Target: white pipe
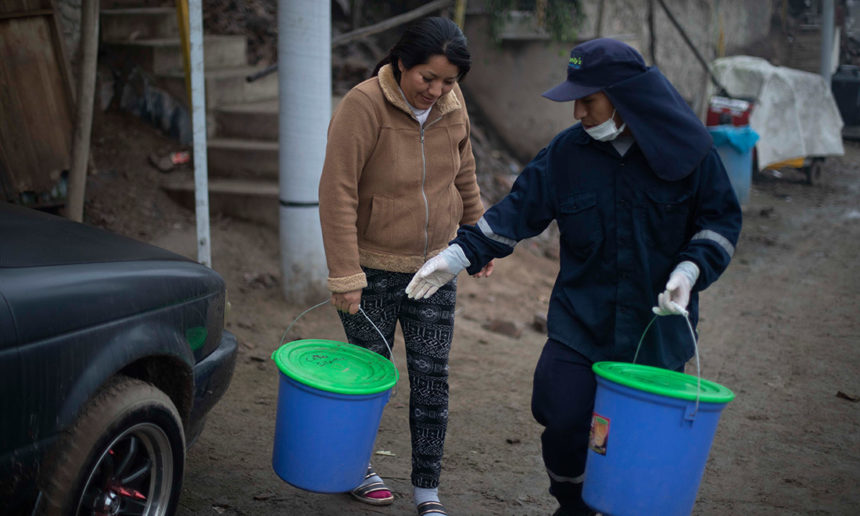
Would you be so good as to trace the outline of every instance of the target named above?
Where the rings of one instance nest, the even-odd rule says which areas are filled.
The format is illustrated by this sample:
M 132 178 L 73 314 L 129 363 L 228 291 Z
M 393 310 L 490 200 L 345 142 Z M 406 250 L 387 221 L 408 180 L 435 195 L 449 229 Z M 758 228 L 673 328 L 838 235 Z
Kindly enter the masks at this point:
M 280 233 L 282 276 L 282 286 L 287 300 L 299 303 L 313 303 L 326 299 L 329 294 L 326 287 L 327 271 L 319 218 L 318 186 L 325 154 L 327 129 L 331 114 L 331 2 L 315 0 L 278 0 L 279 158 L 280 200 Z
M 832 62 L 834 42 L 834 0 L 822 0 L 821 35 L 821 62 L 820 73 L 824 78 L 829 88 L 833 69 Z
M 211 267 L 211 255 L 208 186 L 205 90 L 203 43 L 202 0 L 189 0 L 189 36 L 191 80 L 191 96 L 193 139 L 193 151 L 197 237 L 197 259 L 201 264 Z

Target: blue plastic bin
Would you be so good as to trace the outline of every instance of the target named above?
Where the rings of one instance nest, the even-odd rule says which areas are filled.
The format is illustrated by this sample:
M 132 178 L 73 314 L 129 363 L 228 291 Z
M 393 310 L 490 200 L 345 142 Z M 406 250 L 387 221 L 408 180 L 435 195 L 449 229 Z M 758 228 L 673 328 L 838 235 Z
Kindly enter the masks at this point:
M 342 342 L 307 339 L 285 344 L 272 355 L 280 370 L 279 388 L 272 465 L 278 476 L 293 486 L 310 491 L 325 493 L 347 492 L 358 486 L 364 479 L 383 411 L 399 374 L 390 360 L 363 348 Z
M 752 154 L 755 144 L 760 136 L 748 126 L 719 125 L 708 127 L 718 153 L 728 174 L 730 180 L 739 202 L 744 205 L 748 202 L 751 185 L 753 163 Z
M 697 377 L 678 372 L 648 366 L 616 362 L 597 362 L 593 366 L 597 383 L 592 430 L 587 457 L 583 498 L 592 509 L 611 516 L 688 516 L 692 510 L 721 411 L 734 395 L 729 389 L 703 379 L 700 386 Z

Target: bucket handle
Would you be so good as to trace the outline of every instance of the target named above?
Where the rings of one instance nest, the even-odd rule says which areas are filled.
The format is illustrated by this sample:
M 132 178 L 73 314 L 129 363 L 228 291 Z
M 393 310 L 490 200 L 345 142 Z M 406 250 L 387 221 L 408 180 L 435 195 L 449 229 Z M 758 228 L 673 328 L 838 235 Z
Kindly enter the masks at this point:
M 329 298 L 305 310 L 296 317 L 287 327 L 280 340 L 279 346 L 283 345 L 285 339 L 293 325 L 302 317 L 309 312 L 330 302 L 330 298 Z M 359 311 L 379 334 L 385 344 L 386 347 L 389 352 L 390 359 L 395 368 L 397 367 L 394 357 L 392 349 L 384 335 L 369 317 L 360 305 L 359 307 Z M 396 386 L 394 390 L 396 391 Z
M 697 389 L 695 406 L 691 413 L 689 409 L 685 411 L 685 419 L 690 420 L 694 420 L 699 408 L 701 389 L 701 369 L 696 336 L 689 318 L 689 313 L 685 310 L 682 315 L 684 318 L 690 333 L 694 346 L 694 352 L 696 361 L 697 373 Z M 646 334 L 657 318 L 662 316 L 654 315 L 643 332 L 639 340 L 634 356 L 633 363 L 635 364 L 642 344 Z

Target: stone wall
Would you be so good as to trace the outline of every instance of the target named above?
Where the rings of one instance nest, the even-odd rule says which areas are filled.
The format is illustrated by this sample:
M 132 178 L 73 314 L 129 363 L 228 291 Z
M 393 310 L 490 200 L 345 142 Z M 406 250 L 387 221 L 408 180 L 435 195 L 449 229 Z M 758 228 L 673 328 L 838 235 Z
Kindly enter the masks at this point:
M 473 57 L 473 66 L 463 85 L 470 103 L 482 112 L 520 159 L 528 160 L 558 132 L 573 123 L 573 103 L 554 103 L 539 95 L 565 78 L 569 51 L 576 43 L 564 43 L 512 33 L 512 37 L 497 43 L 491 39 L 488 18 L 477 1 L 473 1 L 466 19 L 465 30 Z M 664 0 L 667 6 L 705 60 L 709 62 L 716 57 L 721 47 L 727 56 L 749 48 L 769 35 L 773 12 L 772 0 Z M 704 95 L 709 78 L 703 67 L 656 0 L 654 4 L 654 43 L 656 64 L 703 119 L 707 100 Z M 604 0 L 602 27 L 597 27 L 599 0 L 581 0 L 585 11 L 577 39 L 583 41 L 599 36 L 621 39 L 639 50 L 649 64 L 653 64 L 650 53 L 651 37 L 648 21 L 648 2 L 639 0 Z

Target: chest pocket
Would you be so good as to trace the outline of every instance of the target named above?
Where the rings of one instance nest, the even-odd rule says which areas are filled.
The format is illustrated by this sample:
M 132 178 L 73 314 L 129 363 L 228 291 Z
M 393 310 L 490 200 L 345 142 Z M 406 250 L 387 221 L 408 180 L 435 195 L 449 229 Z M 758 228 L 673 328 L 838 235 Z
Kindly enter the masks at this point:
M 646 190 L 645 219 L 647 224 L 646 235 L 649 241 L 665 254 L 673 255 L 679 251 L 686 242 L 691 209 L 691 192 L 687 190 L 679 191 L 666 191 L 654 189 Z
M 567 246 L 574 255 L 584 259 L 595 251 L 603 238 L 603 233 L 600 216 L 597 204 L 597 195 L 592 192 L 573 194 L 560 202 L 558 223 L 563 244 Z

